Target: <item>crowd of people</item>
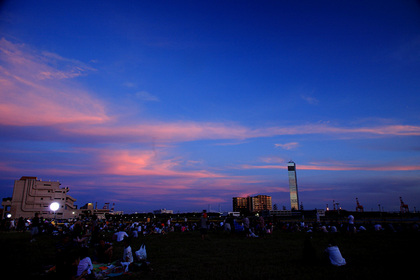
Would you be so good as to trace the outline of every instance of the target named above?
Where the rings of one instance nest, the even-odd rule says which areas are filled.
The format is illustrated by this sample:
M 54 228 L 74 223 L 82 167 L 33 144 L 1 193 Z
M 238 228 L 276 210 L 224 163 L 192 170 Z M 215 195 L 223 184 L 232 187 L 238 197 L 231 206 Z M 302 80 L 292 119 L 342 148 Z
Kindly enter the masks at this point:
M 392 223 L 356 222 L 351 214 L 346 220 L 336 221 L 287 221 L 267 219 L 261 216 L 213 218 L 209 217 L 205 210 L 199 219 L 174 219 L 168 218 L 150 219 L 146 221 L 118 220 L 111 219 L 107 220 L 98 220 L 95 216 L 80 220 L 59 222 L 42 218 L 37 215 L 30 219 L 2 220 L 1 231 L 30 231 L 30 242 L 36 242 L 37 235 L 44 234 L 56 235 L 59 240 L 56 247 L 56 257 L 55 272 L 64 279 L 94 279 L 93 264 L 110 264 L 116 260 L 126 271 L 130 270 L 131 265 L 137 258 L 130 245 L 130 241 L 141 236 L 154 235 L 165 235 L 174 232 L 200 232 L 202 240 L 207 239 L 209 234 L 218 232 L 248 238 L 263 238 L 275 231 L 285 232 L 327 233 L 331 234 L 338 233 L 355 234 L 365 232 L 401 232 L 412 231 L 419 232 L 418 223 Z M 337 245 L 332 241 L 326 249 L 331 264 L 339 266 L 347 264 L 341 254 Z M 123 249 L 123 255 L 115 256 L 114 252 L 115 245 Z M 305 254 L 311 256 L 309 248 Z
M 22 232 L 29 231 L 33 234 L 41 233 L 74 232 L 90 231 L 91 233 L 98 232 L 116 232 L 115 240 L 121 241 L 124 236 L 138 237 L 139 235 L 160 234 L 164 235 L 173 232 L 189 232 L 196 231 L 236 233 L 241 232 L 248 237 L 261 237 L 274 231 L 291 232 L 355 232 L 374 231 L 379 232 L 384 231 L 391 232 L 418 231 L 420 228 L 417 222 L 408 223 L 386 222 L 359 221 L 355 222 L 353 215 L 339 221 L 330 220 L 316 221 L 285 221 L 280 218 L 275 220 L 258 216 L 238 217 L 230 216 L 222 218 L 209 217 L 205 210 L 202 214 L 199 219 L 175 218 L 160 218 L 152 219 L 148 218 L 147 221 L 119 220 L 112 219 L 106 220 L 98 220 L 94 216 L 88 219 L 58 222 L 52 219 L 45 219 L 36 215 L 31 218 L 5 219 L 1 220 L 0 231 L 18 231 Z M 87 242 L 89 239 L 78 236 L 78 242 Z

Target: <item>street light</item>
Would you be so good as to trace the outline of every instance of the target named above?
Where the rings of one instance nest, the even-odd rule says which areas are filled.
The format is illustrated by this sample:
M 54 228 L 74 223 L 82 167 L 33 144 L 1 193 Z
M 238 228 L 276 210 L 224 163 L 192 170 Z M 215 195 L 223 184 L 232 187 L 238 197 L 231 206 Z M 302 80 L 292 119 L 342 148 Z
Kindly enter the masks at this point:
M 56 212 L 59 208 L 59 206 L 60 206 L 58 202 L 54 202 L 50 204 L 50 211 L 51 209 L 54 213 L 54 220 L 56 217 Z

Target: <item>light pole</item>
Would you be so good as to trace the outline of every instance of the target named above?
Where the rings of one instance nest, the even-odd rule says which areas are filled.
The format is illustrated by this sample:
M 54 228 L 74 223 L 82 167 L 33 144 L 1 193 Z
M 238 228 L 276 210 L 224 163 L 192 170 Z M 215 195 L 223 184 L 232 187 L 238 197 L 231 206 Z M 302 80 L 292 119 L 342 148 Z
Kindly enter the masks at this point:
M 51 209 L 54 213 L 54 221 L 56 218 L 56 212 L 59 208 L 60 206 L 58 202 L 54 202 L 50 204 L 50 211 Z

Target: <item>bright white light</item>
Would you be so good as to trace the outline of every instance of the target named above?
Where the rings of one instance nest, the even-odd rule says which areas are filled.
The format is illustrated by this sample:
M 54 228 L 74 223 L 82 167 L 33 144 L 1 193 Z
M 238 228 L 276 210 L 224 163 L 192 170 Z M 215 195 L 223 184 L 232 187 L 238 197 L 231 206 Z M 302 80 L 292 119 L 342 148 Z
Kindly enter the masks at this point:
M 59 203 L 55 202 L 54 202 L 50 204 L 50 209 L 55 212 L 56 211 L 59 209 Z

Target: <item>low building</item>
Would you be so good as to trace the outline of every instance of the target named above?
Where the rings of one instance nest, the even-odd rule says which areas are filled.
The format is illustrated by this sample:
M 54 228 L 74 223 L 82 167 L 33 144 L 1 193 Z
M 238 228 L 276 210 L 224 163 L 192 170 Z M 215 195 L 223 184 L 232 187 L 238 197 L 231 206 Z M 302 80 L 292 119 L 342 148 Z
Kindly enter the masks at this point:
M 232 217 L 240 217 L 240 212 L 223 212 L 222 215 L 222 217 L 227 217 L 231 216 Z
M 156 214 L 173 214 L 173 210 L 161 209 L 157 210 L 154 210 L 153 213 Z
M 273 216 L 292 216 L 292 211 L 290 210 L 272 210 L 271 212 L 270 210 L 270 215 Z
M 102 208 L 98 208 L 96 202 L 94 207 L 93 203 L 88 203 L 81 207 L 80 207 L 79 211 L 80 215 L 87 216 L 96 216 L 97 219 L 106 219 L 106 215 L 109 214 L 113 216 L 114 212 L 115 202 L 113 205 L 111 209 L 109 206 L 110 203 L 105 203 L 105 204 Z M 122 213 L 123 212 L 119 213 L 122 214 Z
M 79 215 L 77 208 L 74 204 L 76 200 L 68 194 L 70 188 L 61 188 L 59 181 L 42 181 L 36 177 L 23 176 L 19 180 L 15 180 L 12 197 L 7 199 L 3 199 L 2 204 L 4 210 L 2 218 L 9 217 L 15 219 L 20 217 L 27 218 L 33 218 L 37 212 L 42 217 L 47 219 L 51 218 L 64 219 L 75 218 Z M 53 202 L 56 202 L 60 205 L 56 211 L 51 210 L 50 206 Z

